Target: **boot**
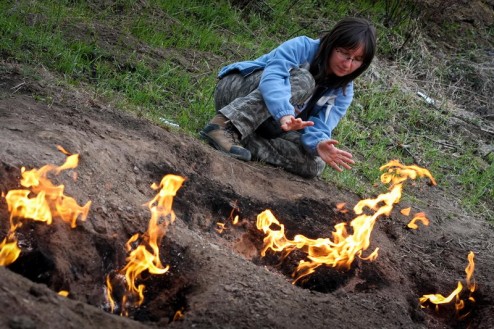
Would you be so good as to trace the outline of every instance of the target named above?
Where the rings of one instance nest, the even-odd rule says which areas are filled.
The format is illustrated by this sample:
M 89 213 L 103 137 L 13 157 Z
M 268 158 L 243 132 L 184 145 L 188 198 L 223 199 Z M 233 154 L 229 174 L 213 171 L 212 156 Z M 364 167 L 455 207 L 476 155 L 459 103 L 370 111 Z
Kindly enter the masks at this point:
M 219 112 L 201 132 L 200 130 L 200 136 L 215 148 L 235 158 L 245 161 L 251 161 L 251 152 L 240 145 L 240 134 L 227 118 Z

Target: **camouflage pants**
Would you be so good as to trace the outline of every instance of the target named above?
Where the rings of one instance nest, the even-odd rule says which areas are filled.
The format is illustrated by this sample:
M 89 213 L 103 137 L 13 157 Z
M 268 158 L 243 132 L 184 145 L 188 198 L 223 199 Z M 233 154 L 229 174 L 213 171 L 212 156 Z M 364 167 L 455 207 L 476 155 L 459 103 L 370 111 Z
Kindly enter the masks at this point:
M 285 132 L 280 137 L 269 139 L 260 136 L 254 132 L 263 122 L 271 116 L 264 102 L 258 86 L 263 71 L 259 70 L 245 77 L 237 73 L 230 74 L 222 78 L 217 84 L 214 97 L 216 110 L 226 116 L 241 134 L 241 144 L 250 151 L 254 159 L 276 166 L 281 167 L 290 172 L 304 177 L 311 178 L 321 174 L 325 166 L 324 161 L 319 157 L 308 154 L 303 147 L 300 140 L 300 133 L 295 131 Z M 290 73 L 290 80 L 292 96 L 290 102 L 294 105 L 303 104 L 313 93 L 315 86 L 315 81 L 309 71 L 302 69 L 292 69 Z

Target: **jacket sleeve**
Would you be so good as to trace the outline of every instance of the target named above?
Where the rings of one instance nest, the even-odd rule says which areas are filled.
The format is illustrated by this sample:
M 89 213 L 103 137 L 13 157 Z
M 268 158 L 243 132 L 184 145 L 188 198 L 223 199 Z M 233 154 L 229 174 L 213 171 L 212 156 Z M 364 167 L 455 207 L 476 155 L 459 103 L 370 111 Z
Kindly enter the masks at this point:
M 311 62 L 318 47 L 315 47 L 314 40 L 304 36 L 300 36 L 289 40 L 285 42 L 268 54 L 266 54 L 267 61 L 260 81 L 259 88 L 268 109 L 268 110 L 277 122 L 282 117 L 286 115 L 295 115 L 294 108 L 290 101 L 291 96 L 290 75 L 290 70 Z
M 317 155 L 317 145 L 322 141 L 331 139 L 332 132 L 346 113 L 348 108 L 352 102 L 354 93 L 353 88 L 353 82 L 350 82 L 346 88 L 346 92 L 344 95 L 340 87 L 336 93 L 336 97 L 323 96 L 321 99 L 327 98 L 325 104 L 320 104 L 323 106 L 312 116 L 307 119 L 314 122 L 314 126 L 308 127 L 305 128 L 301 137 L 302 144 L 308 153 L 315 155 Z M 319 101 L 317 106 L 320 106 Z

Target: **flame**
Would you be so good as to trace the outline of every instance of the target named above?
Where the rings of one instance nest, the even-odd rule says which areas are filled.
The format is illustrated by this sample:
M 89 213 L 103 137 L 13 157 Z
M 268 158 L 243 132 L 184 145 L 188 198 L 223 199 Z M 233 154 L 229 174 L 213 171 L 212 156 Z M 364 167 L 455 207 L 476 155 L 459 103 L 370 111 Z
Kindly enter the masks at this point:
M 225 224 L 226 223 L 217 222 L 216 224 L 217 226 L 216 231 L 220 234 L 222 234 L 225 229 L 226 229 Z
M 359 215 L 350 222 L 353 234 L 348 233 L 346 223 L 336 224 L 332 233 L 332 238 L 326 238 L 310 239 L 302 235 L 296 235 L 292 241 L 286 237 L 284 225 L 277 220 L 270 210 L 266 210 L 257 216 L 256 227 L 265 233 L 263 248 L 260 255 L 264 257 L 269 249 L 278 252 L 284 252 L 286 256 L 295 249 L 303 250 L 307 255 L 307 260 L 301 260 L 293 275 L 296 281 L 312 273 L 321 265 L 325 265 L 337 268 L 349 269 L 356 257 L 366 260 L 374 260 L 378 255 L 378 247 L 368 256 L 363 256 L 363 252 L 370 246 L 370 236 L 377 218 L 382 215 L 389 215 L 393 208 L 393 204 L 398 203 L 401 197 L 402 187 L 403 182 L 409 178 L 413 179 L 426 176 L 431 180 L 432 184 L 436 184 L 429 171 L 414 165 L 410 166 L 405 166 L 394 160 L 379 168 L 383 170 L 387 168 L 387 172 L 381 175 L 381 181 L 386 184 L 391 182 L 390 191 L 373 199 L 360 200 L 354 208 L 354 212 Z M 365 207 L 375 211 L 373 215 L 367 215 L 363 213 Z M 337 205 L 337 209 L 344 208 Z
M 469 262 L 469 263 L 465 269 L 466 274 L 466 281 L 468 290 L 469 288 L 470 294 L 470 298 L 472 298 L 471 295 L 476 289 L 476 285 L 475 280 L 471 280 L 474 272 L 475 267 L 474 260 L 474 253 L 470 252 L 467 257 Z
M 227 220 L 231 220 L 233 225 L 235 226 L 239 224 L 239 216 L 237 215 L 234 217 L 234 212 L 239 210 L 236 204 L 236 202 L 232 203 L 233 207 Z M 220 234 L 222 234 L 226 229 L 227 231 L 226 223 L 218 222 L 217 221 L 215 230 Z
M 55 186 L 48 178 L 49 173 L 57 175 L 64 170 L 76 168 L 78 164 L 78 154 L 71 154 L 64 150 L 61 146 L 56 146 L 66 154 L 70 154 L 62 166 L 57 166 L 49 164 L 44 166 L 39 169 L 34 169 L 27 171 L 25 167 L 21 167 L 21 177 L 20 184 L 27 189 L 12 190 L 8 191 L 5 197 L 10 215 L 10 227 L 8 235 L 0 245 L 0 265 L 7 266 L 16 260 L 20 254 L 20 250 L 17 246 L 17 240 L 15 236 L 15 231 L 23 225 L 21 219 L 30 219 L 36 221 L 43 222 L 49 225 L 52 223 L 54 217 L 58 217 L 70 224 L 72 228 L 76 227 L 77 219 L 86 220 L 91 203 L 91 201 L 87 202 L 85 206 L 79 206 L 73 198 L 64 195 L 64 185 Z
M 444 297 L 443 295 L 439 294 L 431 294 L 425 295 L 419 298 L 420 303 L 423 304 L 428 300 L 432 303 L 437 305 L 440 304 L 445 304 L 449 303 L 462 291 L 463 287 L 463 285 L 459 281 L 457 287 L 448 297 Z
M 175 220 L 175 214 L 172 209 L 173 198 L 185 179 L 174 175 L 166 175 L 161 181 L 159 185 L 153 183 L 151 187 L 155 190 L 160 189 L 158 193 L 150 202 L 146 203 L 151 212 L 151 216 L 148 226 L 147 232 L 143 235 L 135 234 L 127 241 L 126 248 L 129 253 L 127 259 L 127 265 L 117 272 L 125 277 L 126 292 L 122 298 L 121 305 L 122 310 L 121 315 L 128 316 L 127 303 L 136 306 L 141 305 L 144 300 L 144 284 L 137 285 L 136 282 L 145 270 L 152 274 L 164 274 L 169 270 L 169 266 L 163 266 L 159 256 L 159 245 L 166 232 L 167 226 Z M 112 296 L 113 288 L 109 274 L 106 279 L 107 291 L 107 297 L 110 304 L 111 312 L 114 311 L 116 304 Z M 131 246 L 140 240 L 140 244 L 135 249 Z M 159 221 L 161 217 L 165 218 L 160 225 Z
M 439 304 L 447 304 L 451 302 L 455 298 L 455 306 L 456 312 L 459 318 L 464 318 L 468 316 L 469 312 L 460 316 L 459 312 L 464 309 L 465 305 L 465 301 L 461 299 L 460 295 L 463 289 L 463 284 L 459 281 L 455 290 L 447 297 L 440 294 L 430 294 L 424 295 L 419 298 L 420 305 L 423 309 L 428 300 L 431 303 L 436 305 L 436 311 L 440 310 L 439 309 Z M 472 303 L 476 302 L 472 295 L 476 289 L 476 285 L 475 280 L 472 280 L 474 269 L 474 253 L 469 251 L 468 258 L 469 263 L 465 269 L 466 275 L 466 287 L 469 291 L 469 296 L 467 300 Z
M 105 294 L 108 301 L 111 312 L 112 312 L 112 314 L 116 307 L 116 303 L 114 299 L 113 298 L 113 286 L 112 284 L 110 275 L 107 275 L 106 278 L 106 285 Z
M 62 290 L 58 292 L 58 295 L 65 297 L 67 297 L 69 294 L 69 292 L 65 290 Z
M 418 225 L 415 223 L 418 221 L 422 222 L 423 225 L 428 226 L 429 224 L 429 220 L 423 212 L 418 212 L 420 213 L 415 214 L 414 218 L 409 222 L 407 226 L 412 229 L 418 229 Z
M 62 153 L 68 156 L 72 155 L 72 153 L 66 150 L 62 146 L 58 145 L 56 145 L 56 148 Z
M 336 208 L 338 212 L 343 213 L 348 213 L 348 211 L 350 210 L 346 209 L 346 203 L 342 203 L 344 202 L 336 204 Z
M 405 208 L 400 211 L 400 213 L 404 215 L 405 216 L 409 216 L 411 209 L 410 207 L 406 208 Z
M 49 225 L 52 223 L 52 213 L 45 192 L 41 191 L 36 197 L 31 198 L 27 197 L 31 194 L 31 190 L 12 190 L 7 193 L 6 198 L 10 214 L 11 229 L 15 230 L 23 225 L 21 221 L 15 221 L 16 218 L 32 219 L 32 220 L 44 222 Z
M 25 218 L 45 222 L 50 225 L 53 217 L 59 217 L 64 221 L 70 224 L 72 228 L 76 228 L 76 222 L 79 217 L 84 222 L 87 217 L 91 203 L 89 200 L 84 206 L 79 206 L 73 198 L 64 195 L 64 185 L 55 186 L 47 177 L 51 172 L 57 175 L 64 170 L 76 168 L 78 164 L 78 154 L 74 154 L 67 157 L 65 163 L 61 166 L 57 166 L 48 164 L 39 169 L 34 169 L 26 171 L 25 167 L 20 168 L 22 176 L 20 184 L 30 190 L 12 190 L 7 193 L 6 198 L 8 205 L 8 209 L 10 213 L 11 227 L 15 229 L 21 225 L 21 222 L 15 222 L 14 218 Z M 36 197 L 30 198 L 31 193 L 35 193 Z
M 0 266 L 6 266 L 14 262 L 19 256 L 21 251 L 17 244 L 17 240 L 12 232 L 0 243 Z
M 173 321 L 175 321 L 182 320 L 185 316 L 183 312 L 183 308 L 182 308 L 178 310 L 177 310 L 175 314 L 174 313 Z

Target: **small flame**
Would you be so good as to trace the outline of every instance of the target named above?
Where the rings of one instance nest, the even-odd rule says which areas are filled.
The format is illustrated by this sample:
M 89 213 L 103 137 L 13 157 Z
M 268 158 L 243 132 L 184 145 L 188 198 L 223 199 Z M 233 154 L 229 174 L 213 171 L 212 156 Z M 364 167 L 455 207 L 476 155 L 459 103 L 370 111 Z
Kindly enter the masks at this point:
M 108 301 L 111 312 L 112 312 L 112 314 L 116 307 L 116 303 L 113 297 L 113 286 L 111 280 L 110 275 L 107 275 L 106 278 L 106 285 L 105 294 Z
M 466 275 L 467 273 L 466 278 L 467 288 L 469 289 L 470 293 L 473 293 L 476 289 L 476 285 L 475 280 L 471 280 L 474 272 L 475 267 L 474 260 L 474 254 L 475 253 L 471 252 L 468 255 L 468 259 L 469 263 L 465 269 Z
M 72 153 L 66 150 L 60 145 L 56 145 L 56 148 L 62 153 L 68 156 L 72 155 Z
M 54 217 L 58 217 L 70 224 L 72 228 L 75 228 L 77 219 L 86 220 L 91 203 L 90 201 L 83 206 L 79 206 L 73 198 L 64 195 L 64 185 L 55 186 L 48 178 L 49 173 L 57 175 L 64 170 L 76 168 L 78 164 L 78 154 L 71 154 L 64 150 L 65 154 L 70 154 L 62 166 L 57 166 L 49 164 L 39 169 L 34 169 L 27 171 L 25 167 L 21 168 L 21 176 L 20 184 L 27 189 L 12 190 L 8 191 L 5 197 L 10 215 L 10 227 L 8 236 L 0 245 L 0 265 L 7 266 L 16 260 L 20 254 L 20 250 L 17 246 L 17 240 L 15 236 L 15 231 L 23 225 L 21 219 L 30 219 L 36 221 L 43 222 L 49 225 L 52 223 Z M 60 145 L 58 149 L 64 149 Z
M 379 169 L 383 170 L 387 168 L 388 172 L 381 175 L 381 181 L 386 184 L 391 182 L 390 192 L 380 195 L 375 199 L 362 200 L 354 207 L 354 211 L 358 216 L 350 222 L 354 234 L 347 232 L 346 223 L 335 224 L 335 229 L 332 233 L 332 239 L 326 238 L 310 239 L 302 235 L 296 235 L 292 241 L 285 236 L 284 227 L 275 217 L 269 209 L 258 215 L 256 225 L 259 230 L 263 231 L 265 235 L 263 248 L 260 255 L 264 257 L 269 249 L 278 252 L 284 252 L 288 254 L 295 249 L 299 249 L 307 253 L 308 260 L 301 260 L 294 274 L 295 282 L 300 279 L 314 272 L 317 267 L 324 265 L 340 268 L 349 269 L 355 258 L 358 257 L 364 260 L 374 260 L 378 254 L 378 247 L 368 256 L 363 256 L 363 251 L 367 250 L 370 244 L 370 236 L 377 218 L 381 215 L 389 215 L 393 208 L 393 204 L 398 203 L 401 197 L 402 183 L 409 178 L 414 179 L 418 176 L 422 177 L 427 176 L 434 185 L 434 180 L 428 170 L 415 166 L 405 166 L 394 160 Z M 372 215 L 367 215 L 362 212 L 367 207 L 376 212 Z M 340 203 L 338 210 L 343 208 Z
M 401 214 L 405 216 L 409 216 L 411 209 L 411 207 L 407 207 L 409 208 L 405 208 L 400 211 Z
M 474 300 L 473 294 L 475 291 L 477 287 L 475 280 L 472 279 L 474 271 L 475 266 L 474 263 L 474 254 L 475 253 L 471 252 L 468 255 L 468 259 L 469 263 L 465 269 L 466 275 L 466 284 L 468 291 L 469 289 L 469 294 L 468 301 L 474 303 L 475 303 L 475 298 Z M 457 307 L 457 311 L 459 311 L 463 308 L 463 304 L 462 303 L 462 307 Z M 466 317 L 470 313 L 466 313 L 461 317 Z
M 415 214 L 414 218 L 409 222 L 407 226 L 412 229 L 418 229 L 418 225 L 415 223 L 418 221 L 422 222 L 423 225 L 428 226 L 429 224 L 429 220 L 423 212 L 418 212 L 420 213 Z
M 58 292 L 58 295 L 65 297 L 67 297 L 69 294 L 69 292 L 65 290 L 62 290 Z
M 225 227 L 225 223 L 217 222 L 216 225 L 217 225 L 216 230 L 219 234 L 222 234 L 226 228 Z
M 232 203 L 233 207 L 230 213 L 228 220 L 232 220 L 232 223 L 234 226 L 239 224 L 239 216 L 237 215 L 234 217 L 234 212 L 239 210 L 236 204 L 236 202 Z M 227 229 L 226 225 L 227 223 L 218 222 L 217 221 L 215 230 L 220 234 L 221 234 Z
M 151 187 L 155 190 L 160 189 L 158 193 L 150 202 L 146 203 L 151 212 L 151 217 L 149 223 L 147 232 L 143 235 L 135 234 L 127 241 L 126 248 L 129 253 L 126 266 L 117 272 L 125 277 L 126 292 L 122 298 L 121 305 L 122 310 L 121 315 L 128 316 L 127 304 L 134 306 L 140 306 L 144 300 L 144 290 L 145 286 L 142 284 L 136 285 L 136 281 L 140 278 L 142 273 L 146 271 L 152 274 L 164 274 L 169 270 L 169 266 L 163 266 L 159 256 L 159 245 L 166 232 L 167 226 L 175 220 L 175 214 L 172 209 L 173 198 L 185 179 L 175 175 L 165 175 L 158 186 L 155 182 Z M 107 291 L 107 297 L 110 304 L 111 312 L 114 311 L 116 304 L 112 296 L 113 288 L 109 274 L 106 279 Z M 132 247 L 133 243 L 140 241 L 140 243 L 134 250 Z M 166 218 L 160 225 L 159 221 L 161 217 Z
M 17 244 L 17 240 L 12 232 L 10 232 L 8 237 L 5 238 L 0 244 L 0 266 L 6 266 L 14 262 L 19 256 L 21 251 Z
M 175 314 L 174 313 L 173 321 L 175 321 L 182 320 L 185 316 L 183 312 L 183 308 L 182 308 L 178 310 L 177 310 Z
M 437 305 L 450 303 L 462 290 L 463 289 L 463 285 L 459 281 L 457 287 L 448 297 L 444 297 L 443 295 L 439 294 L 432 294 L 424 295 L 423 297 L 419 298 L 420 303 L 423 304 L 428 300 L 432 303 Z
M 350 210 L 346 209 L 346 203 L 342 203 L 344 202 L 336 204 L 336 208 L 338 212 L 343 213 L 348 213 L 348 211 Z
M 419 298 L 420 306 L 423 308 L 427 307 L 425 305 L 428 301 L 431 303 L 436 305 L 436 311 L 440 310 L 439 309 L 439 304 L 447 304 L 451 302 L 455 298 L 455 306 L 456 312 L 459 318 L 465 318 L 469 313 L 468 311 L 466 314 L 460 315 L 460 311 L 464 309 L 465 305 L 465 301 L 461 299 L 460 295 L 463 289 L 463 284 L 459 281 L 455 290 L 447 297 L 440 294 L 430 294 L 424 295 Z M 467 300 L 472 303 L 476 302 L 472 295 L 476 289 L 476 285 L 475 280 L 472 280 L 474 269 L 474 253 L 470 252 L 468 255 L 468 261 L 469 263 L 465 269 L 466 275 L 466 287 L 469 291 L 469 296 Z

